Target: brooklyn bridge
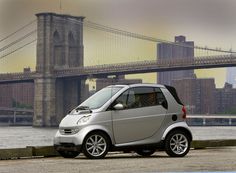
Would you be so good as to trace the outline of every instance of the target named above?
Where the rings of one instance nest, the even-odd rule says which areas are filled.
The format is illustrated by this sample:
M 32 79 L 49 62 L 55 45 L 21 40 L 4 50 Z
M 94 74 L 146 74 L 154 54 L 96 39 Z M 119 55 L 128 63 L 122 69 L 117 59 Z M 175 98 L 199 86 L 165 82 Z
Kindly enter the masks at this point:
M 52 13 L 41 13 L 36 15 L 38 20 L 33 21 L 19 29 L 20 30 L 36 22 L 37 28 L 27 33 L 19 39 L 0 49 L 1 51 L 30 36 L 37 34 L 35 38 L 15 49 L 10 54 L 15 52 L 35 42 L 37 43 L 36 70 L 31 72 L 13 73 L 8 73 L 0 74 L 0 84 L 17 83 L 31 82 L 34 83 L 34 111 L 33 126 L 56 126 L 69 110 L 80 103 L 83 92 L 86 78 L 105 78 L 111 75 L 117 76 L 121 75 L 145 73 L 197 69 L 228 67 L 236 66 L 236 54 L 230 50 L 214 49 L 206 47 L 195 46 L 191 46 L 180 43 L 163 40 L 106 26 L 87 21 L 82 17 L 78 17 Z M 84 52 L 84 42 L 83 38 L 85 29 L 95 32 L 101 32 L 113 37 L 122 36 L 122 45 L 118 45 L 116 40 L 113 46 L 126 46 L 128 50 L 126 41 L 130 39 L 135 40 L 140 40 L 151 44 L 166 43 L 166 44 L 178 46 L 184 49 L 192 49 L 196 52 L 202 52 L 189 57 L 180 54 L 178 58 L 172 59 L 170 54 L 164 59 L 145 57 L 134 59 L 127 61 L 114 61 L 114 63 L 101 62 L 101 60 L 85 65 Z M 116 54 L 108 53 L 107 58 L 113 59 Z M 4 54 L 0 59 L 7 58 L 8 54 Z M 92 57 L 90 60 L 96 59 Z

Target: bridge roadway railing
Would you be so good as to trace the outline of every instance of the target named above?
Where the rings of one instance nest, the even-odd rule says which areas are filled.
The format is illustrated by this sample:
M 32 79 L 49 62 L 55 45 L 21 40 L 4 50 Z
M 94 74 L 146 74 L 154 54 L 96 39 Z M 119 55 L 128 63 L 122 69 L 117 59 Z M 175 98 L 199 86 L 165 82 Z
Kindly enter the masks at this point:
M 192 115 L 187 115 L 187 121 L 189 125 L 209 126 L 216 125 L 227 125 L 229 126 L 234 125 L 235 127 L 236 123 L 236 115 L 220 114 L 199 114 L 200 115 L 196 114 Z
M 6 73 L 0 74 L 0 80 L 1 82 L 8 81 L 18 81 L 22 80 L 26 81 L 35 79 L 34 78 L 34 74 L 35 76 L 36 72 L 21 72 L 17 73 Z
M 207 56 L 204 57 L 186 58 L 173 59 L 169 58 L 156 60 L 147 60 L 135 62 L 122 63 L 114 64 L 107 64 L 91 66 L 69 68 L 59 69 L 54 69 L 54 76 L 59 78 L 63 77 L 86 76 L 106 75 L 119 74 L 119 73 L 126 74 L 151 72 L 170 71 L 192 69 L 202 68 L 225 67 L 232 66 L 236 66 L 236 56 L 233 54 L 229 55 Z M 10 73 L 0 74 L 0 82 L 23 81 L 32 80 L 36 77 L 37 73 L 35 72 L 23 72 L 21 73 Z
M 34 111 L 33 109 L 19 108 L 14 108 L 0 107 L 0 125 L 32 125 Z
M 33 109 L 19 108 L 12 108 L 4 107 L 0 107 L 0 111 L 7 111 L 20 112 L 29 112 L 33 113 L 34 112 Z
M 234 55 L 221 55 L 217 56 L 209 56 L 203 57 L 187 58 L 169 59 L 171 58 L 164 59 L 143 61 L 126 63 L 112 64 L 106 64 L 93 66 L 89 66 L 73 68 L 60 70 L 55 71 L 55 75 L 58 77 L 77 76 L 87 76 L 92 75 L 107 74 L 107 75 L 111 74 L 122 73 L 122 72 L 127 74 L 132 73 L 149 72 L 153 72 L 173 70 L 179 70 L 199 68 L 225 67 L 230 66 L 236 66 L 236 56 Z

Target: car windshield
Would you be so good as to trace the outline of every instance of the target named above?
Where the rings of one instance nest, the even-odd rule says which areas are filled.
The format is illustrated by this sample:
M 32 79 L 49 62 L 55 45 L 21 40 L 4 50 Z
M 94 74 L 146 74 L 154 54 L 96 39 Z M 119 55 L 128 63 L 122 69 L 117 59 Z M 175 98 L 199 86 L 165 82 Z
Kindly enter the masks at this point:
M 114 95 L 121 89 L 122 89 L 122 87 L 112 86 L 110 87 L 108 87 L 104 88 L 97 92 L 86 100 L 80 105 L 79 106 L 78 108 L 82 106 L 82 107 L 86 107 L 90 109 L 95 109 L 99 108 L 103 105 Z

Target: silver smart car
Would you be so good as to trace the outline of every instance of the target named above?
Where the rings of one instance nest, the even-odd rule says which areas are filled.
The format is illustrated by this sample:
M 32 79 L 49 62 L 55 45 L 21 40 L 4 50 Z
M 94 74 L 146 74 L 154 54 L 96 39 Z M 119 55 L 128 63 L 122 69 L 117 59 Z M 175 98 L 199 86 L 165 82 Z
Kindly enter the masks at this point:
M 131 85 L 114 85 L 103 88 L 70 112 L 60 123 L 59 129 L 54 138 L 54 147 L 64 158 L 74 158 L 82 151 L 87 158 L 95 159 L 104 158 L 108 151 L 134 151 L 143 156 L 150 156 L 158 149 L 164 149 L 169 156 L 176 157 L 180 157 L 184 156 L 189 152 L 192 135 L 190 130 L 185 121 L 186 117 L 186 110 L 178 97 L 174 87 L 155 84 L 133 84 Z

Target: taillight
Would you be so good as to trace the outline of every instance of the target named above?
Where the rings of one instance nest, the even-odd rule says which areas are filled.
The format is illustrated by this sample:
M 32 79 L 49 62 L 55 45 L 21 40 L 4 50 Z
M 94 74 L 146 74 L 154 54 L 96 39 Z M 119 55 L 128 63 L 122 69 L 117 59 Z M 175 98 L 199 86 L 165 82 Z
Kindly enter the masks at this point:
M 183 106 L 182 109 L 183 114 L 182 117 L 184 119 L 186 119 L 186 116 L 187 112 L 185 106 Z

